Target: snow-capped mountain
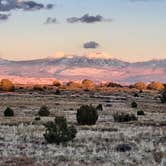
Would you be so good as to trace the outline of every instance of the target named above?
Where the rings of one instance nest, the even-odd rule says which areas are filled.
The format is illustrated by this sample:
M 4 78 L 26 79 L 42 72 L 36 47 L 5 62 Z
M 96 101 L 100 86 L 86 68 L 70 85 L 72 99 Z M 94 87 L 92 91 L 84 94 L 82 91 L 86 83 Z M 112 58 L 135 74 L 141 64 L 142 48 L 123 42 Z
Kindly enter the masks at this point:
M 34 80 L 38 80 L 47 79 L 52 81 L 54 78 L 66 81 L 71 80 L 81 80 L 85 78 L 91 79 L 95 81 L 110 81 L 122 83 L 133 83 L 139 81 L 146 81 L 144 82 L 157 81 L 166 82 L 166 60 L 153 60 L 145 62 L 130 63 L 122 61 L 117 59 L 109 58 L 102 58 L 98 57 L 94 58 L 93 56 L 89 57 L 90 56 L 77 56 L 72 55 L 68 56 L 64 56 L 56 58 L 52 57 L 42 59 L 23 61 L 11 61 L 0 59 L 0 77 L 2 78 L 6 77 L 10 78 L 15 81 L 15 78 L 17 78 L 17 82 L 23 79 L 25 83 L 26 78 L 30 78 Z

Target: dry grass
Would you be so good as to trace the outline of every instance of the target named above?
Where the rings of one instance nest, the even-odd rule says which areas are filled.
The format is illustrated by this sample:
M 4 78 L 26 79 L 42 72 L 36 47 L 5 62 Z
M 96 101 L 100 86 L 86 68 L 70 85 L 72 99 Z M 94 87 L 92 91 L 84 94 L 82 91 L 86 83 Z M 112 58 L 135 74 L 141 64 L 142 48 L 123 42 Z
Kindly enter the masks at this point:
M 133 97 L 132 92 L 131 91 L 123 92 L 116 91 L 109 92 L 87 92 L 63 91 L 61 95 L 55 95 L 52 93 L 33 92 L 32 94 L 28 93 L 18 93 L 0 94 L 0 101 L 0 166 L 55 166 L 53 165 L 62 166 L 112 166 L 155 166 L 159 165 L 163 166 L 166 159 L 166 105 L 160 103 L 157 97 L 158 93 L 154 92 L 153 93 L 147 92 L 141 93 L 140 97 Z M 43 135 L 45 129 L 42 124 L 50 120 L 53 120 L 56 114 L 62 114 L 66 116 L 69 123 L 71 124 L 75 124 L 78 131 L 76 138 L 73 142 L 69 142 L 66 146 L 59 145 L 50 145 L 45 142 Z M 104 108 L 103 112 L 101 113 L 96 125 L 92 126 L 78 126 L 76 120 L 76 110 L 83 104 L 92 104 L 96 106 L 100 103 L 103 104 Z M 137 122 L 123 123 L 115 123 L 112 116 L 113 112 L 121 112 L 136 113 L 139 108 L 145 111 L 146 116 L 140 116 Z M 40 121 L 35 121 L 34 118 L 41 105 L 47 105 L 50 109 L 51 115 L 48 117 L 42 117 Z M 128 152 L 116 152 L 116 146 L 121 143 L 127 143 L 131 145 L 132 150 Z M 3 116 L 3 111 L 7 106 L 11 107 L 15 112 L 15 117 L 7 118 Z M 131 108 L 131 102 L 134 100 L 139 104 L 137 109 Z M 111 103 L 112 106 L 106 106 Z

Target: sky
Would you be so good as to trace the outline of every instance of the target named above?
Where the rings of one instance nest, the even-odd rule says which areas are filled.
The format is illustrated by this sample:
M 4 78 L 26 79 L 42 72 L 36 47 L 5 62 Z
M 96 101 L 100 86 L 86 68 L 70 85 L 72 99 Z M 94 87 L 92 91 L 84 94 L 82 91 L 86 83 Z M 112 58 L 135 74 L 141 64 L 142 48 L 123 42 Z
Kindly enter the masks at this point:
M 66 54 L 81 54 L 93 52 L 105 52 L 112 58 L 120 59 L 131 62 L 140 61 L 145 61 L 153 59 L 162 59 L 166 58 L 166 0 L 39 0 L 28 1 L 6 0 L 0 0 L 0 57 L 5 59 L 16 60 L 39 59 L 56 55 L 56 52 L 63 52 Z

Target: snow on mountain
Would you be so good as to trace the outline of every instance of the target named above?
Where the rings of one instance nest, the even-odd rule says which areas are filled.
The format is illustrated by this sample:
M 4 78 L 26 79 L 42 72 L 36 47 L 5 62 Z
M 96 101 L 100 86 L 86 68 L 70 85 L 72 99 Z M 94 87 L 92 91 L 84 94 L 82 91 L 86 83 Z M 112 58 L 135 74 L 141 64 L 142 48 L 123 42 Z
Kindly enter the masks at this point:
M 0 59 L 0 78 L 4 78 L 8 77 L 13 79 L 17 77 L 17 81 L 23 79 L 24 79 L 24 84 L 26 79 L 31 78 L 30 80 L 38 80 L 42 78 L 47 80 L 51 80 L 55 78 L 67 81 L 68 80 L 81 80 L 85 78 L 91 79 L 95 81 L 112 81 L 122 83 L 133 83 L 139 81 L 143 81 L 147 82 L 154 81 L 159 81 L 166 82 L 166 60 L 153 60 L 145 62 L 129 63 L 117 59 L 113 59 L 109 54 L 102 53 L 104 54 L 96 53 L 88 54 L 84 56 L 80 55 L 66 55 L 62 53 L 59 53 L 58 56 L 45 58 L 45 59 L 30 60 L 26 61 L 11 61 Z

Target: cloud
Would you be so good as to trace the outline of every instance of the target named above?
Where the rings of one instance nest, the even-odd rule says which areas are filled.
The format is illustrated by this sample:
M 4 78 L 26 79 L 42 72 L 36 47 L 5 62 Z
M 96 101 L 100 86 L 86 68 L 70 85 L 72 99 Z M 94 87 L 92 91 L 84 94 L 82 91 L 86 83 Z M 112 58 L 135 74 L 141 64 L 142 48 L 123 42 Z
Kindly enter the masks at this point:
M 10 15 L 11 14 L 1 14 L 0 12 L 0 21 L 4 21 L 8 20 L 8 19 Z
M 57 23 L 57 19 L 56 18 L 48 17 L 44 23 L 45 24 L 53 24 Z
M 47 4 L 46 7 L 46 9 L 50 10 L 48 9 L 53 9 L 54 7 L 54 5 L 52 4 Z
M 53 4 L 49 4 L 45 5 L 41 3 L 38 3 L 34 1 L 30 1 L 26 0 L 28 1 L 16 0 L 0 0 L 0 11 L 3 12 L 9 11 L 17 9 L 20 9 L 28 11 L 34 10 L 47 9 L 52 9 L 54 5 Z
M 18 3 L 17 2 L 17 7 L 22 9 L 25 10 L 39 10 L 44 8 L 44 5 L 40 3 L 37 3 L 33 1 L 23 1 Z
M 83 44 L 83 48 L 88 49 L 95 49 L 99 47 L 100 46 L 97 42 L 93 41 L 89 41 L 91 42 L 87 42 Z
M 67 22 L 70 23 L 75 23 L 79 22 L 84 23 L 93 23 L 98 22 L 109 21 L 113 21 L 110 19 L 106 19 L 102 16 L 100 15 L 92 16 L 88 14 L 86 14 L 81 17 L 73 17 L 67 18 Z

